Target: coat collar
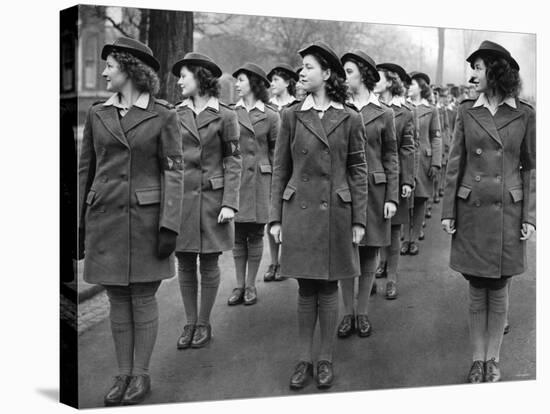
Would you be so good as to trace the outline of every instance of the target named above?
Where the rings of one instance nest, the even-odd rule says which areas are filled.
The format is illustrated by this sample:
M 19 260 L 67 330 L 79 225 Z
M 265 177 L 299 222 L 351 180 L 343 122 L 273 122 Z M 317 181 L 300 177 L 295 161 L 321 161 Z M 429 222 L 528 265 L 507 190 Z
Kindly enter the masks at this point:
M 130 107 L 126 105 L 122 102 L 120 93 L 114 93 L 107 101 L 103 103 L 103 106 L 113 106 L 119 109 L 122 116 L 125 116 L 130 109 Z M 135 106 L 142 109 L 146 109 L 148 107 L 150 99 L 150 93 L 141 93 L 136 101 L 133 106 Z
M 429 102 L 424 98 L 423 98 L 417 103 L 410 101 L 411 104 L 416 107 L 425 106 L 430 108 L 431 106 Z
M 306 111 L 312 108 L 316 110 L 317 111 L 326 112 L 331 106 L 337 109 L 343 109 L 343 105 L 340 103 L 331 100 L 325 108 L 321 107 L 315 104 L 315 102 L 312 95 L 308 94 L 306 98 L 304 100 L 301 106 L 301 111 Z
M 190 133 L 196 140 L 200 142 L 200 136 L 198 130 L 196 121 L 192 110 L 189 106 L 185 105 L 180 105 L 176 108 L 180 122 L 183 127 L 190 132 Z
M 388 106 L 395 106 L 400 108 L 403 104 L 403 98 L 399 96 L 393 96 L 391 100 L 388 102 Z
M 297 100 L 294 96 L 290 95 L 289 94 L 290 98 L 288 101 L 279 101 L 276 96 L 274 96 L 270 99 L 270 103 L 271 103 L 277 106 L 280 111 L 283 107 L 284 107 L 296 101 Z
M 237 107 L 241 107 L 248 111 L 246 112 L 250 112 L 254 109 L 258 109 L 261 112 L 265 112 L 265 104 L 260 100 L 256 100 L 255 105 L 249 110 L 247 109 L 243 99 L 241 98 L 235 105 L 236 109 Z
M 495 109 L 494 113 L 492 107 L 491 107 L 488 99 L 484 93 L 481 93 L 476 101 L 473 106 L 474 108 L 482 106 L 488 109 L 491 113 L 494 116 L 497 111 L 499 107 L 505 104 L 514 109 L 517 109 L 517 105 L 515 99 L 512 97 L 508 97 L 501 102 L 499 104 L 497 108 L 493 108 Z
M 472 117 L 487 133 L 487 134 L 499 144 L 502 145 L 502 142 L 495 124 L 493 117 L 488 109 L 487 109 L 482 106 L 473 106 L 467 110 Z
M 366 106 L 372 103 L 372 104 L 381 108 L 381 106 L 380 102 L 378 98 L 375 94 L 371 92 L 369 95 L 369 98 L 367 102 L 362 105 L 361 105 L 353 100 L 353 97 L 350 98 L 349 102 L 352 104 L 360 111 Z
M 204 109 L 210 108 L 217 112 L 219 112 L 219 101 L 218 99 L 214 97 L 210 97 L 205 106 L 201 111 L 199 111 L 195 108 L 194 101 L 190 98 L 188 98 L 181 102 L 181 104 L 177 106 L 180 107 L 184 107 L 184 106 L 188 107 L 197 115 L 201 113 Z
M 343 104 L 342 106 L 342 110 L 336 110 L 335 106 L 331 110 L 327 110 L 322 121 L 319 117 L 316 110 L 312 107 L 306 110 L 301 109 L 296 111 L 297 118 L 304 126 L 327 146 L 329 146 L 328 137 L 343 121 L 349 117 L 349 113 L 343 109 Z M 326 132 L 323 126 L 323 122 L 326 126 Z

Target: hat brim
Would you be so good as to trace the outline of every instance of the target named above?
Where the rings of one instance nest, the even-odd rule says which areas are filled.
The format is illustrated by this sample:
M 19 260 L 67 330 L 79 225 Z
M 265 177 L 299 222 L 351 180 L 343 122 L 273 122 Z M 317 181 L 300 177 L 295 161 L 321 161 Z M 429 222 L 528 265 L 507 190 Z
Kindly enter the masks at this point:
M 335 71 L 339 76 L 345 79 L 345 72 L 341 63 L 337 56 L 333 55 L 326 50 L 316 45 L 312 45 L 303 49 L 298 52 L 302 58 L 311 53 L 316 53 L 322 56 L 328 63 L 331 69 Z
M 519 71 L 520 69 L 519 65 L 515 59 L 510 55 L 504 53 L 494 49 L 478 49 L 471 54 L 466 60 L 466 61 L 470 63 L 471 68 L 473 68 L 476 59 L 481 56 L 486 55 L 496 55 L 503 58 L 507 60 L 513 68 Z
M 248 75 L 253 75 L 261 79 L 267 87 L 269 87 L 271 83 L 270 82 L 267 78 L 259 74 L 244 68 L 240 68 L 235 71 L 232 75 L 236 79 L 240 73 L 244 73 Z
M 358 60 L 368 67 L 372 72 L 377 83 L 380 79 L 380 75 L 379 75 L 377 67 L 373 65 L 365 59 L 363 58 L 359 55 L 352 53 L 347 53 L 343 55 L 341 59 L 342 65 L 346 62 L 350 60 Z
M 391 64 L 383 64 L 385 63 L 377 65 L 377 69 L 380 70 L 385 70 L 390 71 L 398 75 L 402 82 L 404 82 L 410 84 L 411 80 L 411 79 L 407 73 L 406 73 L 405 69 L 397 65 Z
M 409 75 L 411 79 L 411 81 L 412 83 L 412 80 L 418 78 L 423 79 L 429 86 L 431 81 L 430 79 L 427 75 L 422 73 L 418 73 L 411 76 Z
M 172 67 L 172 74 L 178 78 L 180 77 L 181 67 L 189 65 L 195 66 L 199 66 L 207 69 L 211 72 L 214 77 L 218 78 L 222 76 L 222 71 L 220 67 L 214 63 L 206 60 L 198 59 L 183 59 L 176 62 Z
M 267 75 L 268 80 L 271 80 L 272 76 L 273 76 L 275 71 L 281 71 L 286 73 L 292 78 L 296 81 L 298 81 L 299 77 L 299 75 L 295 72 L 285 68 L 281 67 L 276 67 L 272 69 Z
M 122 46 L 114 45 L 105 45 L 102 50 L 101 57 L 105 61 L 110 54 L 115 51 L 123 51 L 128 53 L 134 56 L 139 59 L 144 63 L 151 67 L 156 73 L 160 68 L 160 64 L 157 59 L 153 56 L 149 54 L 136 49 Z

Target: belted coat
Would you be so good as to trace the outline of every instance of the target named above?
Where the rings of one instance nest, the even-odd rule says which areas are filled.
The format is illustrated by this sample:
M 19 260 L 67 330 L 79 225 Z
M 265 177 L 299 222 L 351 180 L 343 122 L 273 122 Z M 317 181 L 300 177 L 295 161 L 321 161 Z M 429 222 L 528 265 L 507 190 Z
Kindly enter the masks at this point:
M 84 280 L 89 283 L 112 285 L 127 285 L 131 283 L 157 281 L 175 276 L 174 255 L 161 259 L 157 255 L 159 229 L 163 227 L 179 233 L 182 210 L 183 179 L 182 148 L 176 111 L 166 102 L 151 97 L 145 110 L 134 105 L 124 117 L 120 118 L 116 106 L 93 105 L 88 112 L 83 135 L 79 166 L 79 227 L 85 234 Z
M 283 110 L 281 128 L 276 144 L 273 173 L 270 216 L 270 224 L 282 223 L 281 275 L 286 277 L 331 280 L 360 276 L 358 247 L 352 241 L 352 224 L 366 225 L 367 219 L 367 166 L 365 156 L 365 136 L 361 118 L 357 110 L 344 106 L 342 110 L 330 106 L 321 120 L 313 108 L 303 110 L 301 102 Z
M 456 232 L 452 237 L 450 267 L 460 273 L 489 278 L 497 278 L 523 273 L 526 267 L 526 242 L 520 240 L 521 223 L 530 223 L 536 226 L 535 207 L 536 129 L 534 108 L 520 100 L 516 100 L 516 109 L 503 103 L 494 116 L 483 106 L 474 107 L 474 100 L 464 100 L 459 107 L 447 168 L 442 219 L 456 219 Z

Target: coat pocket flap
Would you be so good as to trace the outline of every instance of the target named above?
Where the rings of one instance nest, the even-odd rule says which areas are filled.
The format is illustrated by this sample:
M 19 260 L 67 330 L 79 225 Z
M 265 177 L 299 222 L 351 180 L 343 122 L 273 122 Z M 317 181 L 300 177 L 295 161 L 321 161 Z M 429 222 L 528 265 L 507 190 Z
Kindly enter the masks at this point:
M 387 181 L 386 174 L 382 172 L 374 172 L 373 175 L 374 180 L 375 184 L 377 184 L 386 183 Z
M 432 156 L 432 152 L 431 148 L 425 148 L 425 155 L 428 156 Z
M 268 164 L 264 164 L 266 165 L 259 165 L 261 173 L 272 173 L 272 166 Z
M 471 192 L 471 189 L 469 188 L 464 186 L 460 186 L 457 193 L 457 196 L 462 199 L 466 200 L 469 196 Z
M 212 189 L 215 190 L 220 189 L 224 187 L 224 177 L 222 176 L 218 176 L 220 177 L 213 177 L 209 179 Z
M 95 198 L 96 192 L 97 191 L 91 190 L 88 193 L 86 200 L 86 204 L 91 205 L 92 205 L 93 202 Z
M 523 189 L 521 188 L 514 188 L 509 190 L 512 197 L 514 203 L 519 201 L 523 200 Z
M 290 200 L 294 194 L 296 190 L 292 187 L 287 186 L 284 191 L 282 196 L 283 200 Z
M 136 190 L 136 195 L 139 205 L 147 205 L 160 203 L 161 199 L 161 188 L 152 188 L 150 189 L 146 189 Z
M 339 196 L 343 202 L 350 203 L 351 203 L 352 199 L 351 198 L 351 193 L 348 187 L 343 189 L 340 189 L 336 191 Z

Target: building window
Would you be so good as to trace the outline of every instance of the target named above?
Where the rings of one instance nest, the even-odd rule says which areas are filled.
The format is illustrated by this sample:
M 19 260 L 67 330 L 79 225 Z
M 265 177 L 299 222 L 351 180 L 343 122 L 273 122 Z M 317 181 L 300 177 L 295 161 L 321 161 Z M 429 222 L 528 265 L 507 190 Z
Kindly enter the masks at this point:
M 62 37 L 61 50 L 61 58 L 62 64 L 61 71 L 61 84 L 62 92 L 71 92 L 75 90 L 75 40 L 73 34 L 67 34 Z
M 93 34 L 86 38 L 83 51 L 84 59 L 83 71 L 84 83 L 83 85 L 85 89 L 96 89 L 98 81 L 98 38 L 97 34 Z

